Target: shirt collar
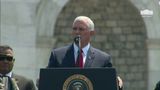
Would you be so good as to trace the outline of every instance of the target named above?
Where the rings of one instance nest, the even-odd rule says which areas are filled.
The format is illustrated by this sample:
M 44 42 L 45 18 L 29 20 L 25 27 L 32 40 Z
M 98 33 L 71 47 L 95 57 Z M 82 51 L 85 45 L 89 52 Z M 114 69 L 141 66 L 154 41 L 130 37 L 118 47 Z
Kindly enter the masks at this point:
M 5 75 L 6 76 L 11 77 L 12 76 L 12 72 L 10 72 Z M 0 74 L 1 75 L 3 76 L 1 73 Z
M 82 48 L 84 55 L 87 56 L 87 53 L 89 49 L 90 45 L 90 43 L 89 43 L 84 47 Z M 78 48 L 79 49 L 77 45 L 74 43 L 74 52 L 78 52 Z

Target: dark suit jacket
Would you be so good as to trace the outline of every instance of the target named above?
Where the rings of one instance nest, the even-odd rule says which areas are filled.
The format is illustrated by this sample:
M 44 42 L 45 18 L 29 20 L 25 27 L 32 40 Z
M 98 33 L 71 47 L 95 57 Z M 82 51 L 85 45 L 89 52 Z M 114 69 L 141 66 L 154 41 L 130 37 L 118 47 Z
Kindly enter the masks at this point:
M 158 81 L 156 85 L 155 90 L 160 90 L 160 81 Z
M 55 49 L 52 50 L 50 57 L 49 62 L 47 67 L 50 68 L 60 68 L 64 67 L 62 68 L 69 67 L 75 67 L 75 62 L 74 58 L 75 60 L 74 53 L 74 48 L 73 44 L 71 45 L 70 45 L 63 47 Z M 95 48 L 91 47 L 90 47 L 88 51 L 86 61 L 84 67 L 84 68 L 97 67 L 112 67 L 111 59 L 110 55 L 109 55 L 106 53 Z M 119 90 L 121 90 L 123 89 L 119 87 Z
M 75 67 L 74 48 L 73 44 L 71 45 L 70 45 L 60 48 L 56 49 L 52 49 L 54 50 L 51 52 L 50 60 L 49 58 L 48 68 L 65 67 Z M 85 68 L 88 67 L 112 67 L 110 55 L 106 54 L 106 53 L 92 47 L 90 47 L 88 51 L 86 61 L 84 66 Z
M 13 78 L 17 81 L 17 84 L 20 90 L 36 90 L 35 87 L 35 86 L 32 80 L 31 80 L 19 75 L 13 74 L 12 77 Z

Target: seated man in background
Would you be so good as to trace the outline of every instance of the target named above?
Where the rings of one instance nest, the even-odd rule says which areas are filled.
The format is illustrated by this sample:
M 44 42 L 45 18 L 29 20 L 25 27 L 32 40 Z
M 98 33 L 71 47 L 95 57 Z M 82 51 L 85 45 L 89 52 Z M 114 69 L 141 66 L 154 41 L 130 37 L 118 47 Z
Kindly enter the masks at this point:
M 14 65 L 15 59 L 14 60 L 13 50 L 10 46 L 6 45 L 0 45 L 0 90 L 2 89 L 3 90 L 36 90 L 35 87 L 35 86 L 32 80 L 26 78 L 26 77 L 18 75 L 14 73 L 13 72 L 12 70 Z M 3 79 L 6 79 L 8 84 L 6 85 L 4 84 L 6 84 Z

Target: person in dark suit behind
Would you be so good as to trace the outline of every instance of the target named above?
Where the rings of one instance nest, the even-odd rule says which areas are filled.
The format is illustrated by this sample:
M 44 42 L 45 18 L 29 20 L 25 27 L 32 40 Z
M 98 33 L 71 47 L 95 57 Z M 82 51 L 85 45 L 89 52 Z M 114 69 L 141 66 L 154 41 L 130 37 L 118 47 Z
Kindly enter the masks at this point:
M 18 75 L 14 73 L 13 73 L 12 69 L 14 65 L 15 60 L 13 54 L 13 50 L 10 46 L 6 45 L 0 45 L 0 75 L 1 81 L 3 77 L 7 77 L 8 79 L 8 81 L 9 79 L 11 83 L 9 85 L 11 86 L 8 88 L 11 88 L 6 90 L 36 90 L 35 87 L 35 86 L 32 80 L 26 78 L 26 77 Z M 1 89 L 4 90 L 2 86 L 1 86 Z M 2 85 L 2 82 L 0 82 L 1 85 Z
M 160 81 L 158 81 L 154 90 L 160 90 Z
M 93 36 L 95 34 L 94 25 L 93 21 L 88 17 L 86 16 L 80 16 L 76 17 L 73 23 L 72 28 L 72 34 L 75 40 L 74 41 L 71 45 L 70 45 L 55 49 L 52 50 L 48 65 L 47 67 L 49 68 L 66 67 L 77 67 L 77 59 L 79 55 L 78 53 L 79 49 L 82 53 L 83 59 L 80 66 L 81 68 L 92 67 L 112 67 L 111 58 L 112 57 L 108 54 L 102 51 L 91 46 L 90 42 L 91 40 L 91 36 Z M 117 78 L 119 82 L 120 89 L 122 89 L 122 85 L 123 83 L 120 77 Z

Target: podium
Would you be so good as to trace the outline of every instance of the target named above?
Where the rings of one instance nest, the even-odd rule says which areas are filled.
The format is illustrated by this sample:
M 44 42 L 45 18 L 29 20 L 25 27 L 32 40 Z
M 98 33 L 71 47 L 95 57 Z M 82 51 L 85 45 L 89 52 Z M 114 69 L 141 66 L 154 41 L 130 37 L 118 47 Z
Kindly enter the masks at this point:
M 39 90 L 103 90 L 118 90 L 117 80 L 116 71 L 114 68 L 86 68 L 82 69 L 76 68 L 42 68 L 41 70 L 40 68 Z

